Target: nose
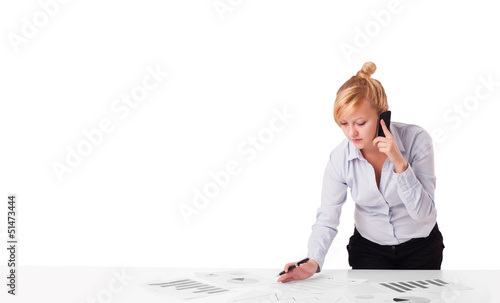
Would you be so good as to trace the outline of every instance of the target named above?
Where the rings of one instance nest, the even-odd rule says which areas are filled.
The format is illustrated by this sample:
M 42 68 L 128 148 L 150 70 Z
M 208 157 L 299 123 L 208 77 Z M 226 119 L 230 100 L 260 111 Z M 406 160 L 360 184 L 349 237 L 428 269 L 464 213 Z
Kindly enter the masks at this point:
M 349 130 L 349 134 L 351 138 L 353 138 L 357 137 L 358 133 L 357 129 L 356 127 L 351 125 Z

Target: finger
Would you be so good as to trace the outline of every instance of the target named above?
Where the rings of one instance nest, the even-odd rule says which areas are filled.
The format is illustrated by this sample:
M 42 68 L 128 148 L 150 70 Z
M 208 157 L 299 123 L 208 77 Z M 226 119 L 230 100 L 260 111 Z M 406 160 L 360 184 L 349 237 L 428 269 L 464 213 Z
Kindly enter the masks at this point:
M 286 274 L 283 275 L 281 275 L 277 280 L 278 282 L 282 282 L 287 279 L 286 278 L 285 276 Z
M 298 279 L 292 276 L 286 276 L 288 277 L 283 277 L 280 282 L 283 283 L 284 283 L 297 280 Z
M 385 137 L 376 137 L 372 142 L 372 143 L 375 147 L 378 143 L 383 142 L 388 139 L 384 138 Z
M 384 133 L 387 138 L 392 138 L 392 135 L 388 129 L 386 125 L 384 120 L 382 119 L 381 118 L 381 122 L 382 128 Z
M 291 262 L 293 263 L 288 263 L 286 264 L 284 269 L 286 273 L 287 272 L 288 272 L 289 267 L 296 264 L 295 262 Z
M 379 152 L 384 153 L 388 155 L 388 154 L 390 150 L 388 146 L 382 143 L 377 146 L 377 147 L 379 150 Z
M 284 283 L 289 281 L 293 280 L 293 279 L 290 274 L 284 274 L 276 281 Z

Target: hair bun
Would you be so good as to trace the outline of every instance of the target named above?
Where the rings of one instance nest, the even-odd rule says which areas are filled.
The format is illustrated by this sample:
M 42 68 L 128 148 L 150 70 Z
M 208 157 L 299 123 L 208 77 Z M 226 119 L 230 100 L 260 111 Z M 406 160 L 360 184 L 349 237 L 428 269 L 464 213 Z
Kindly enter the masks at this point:
M 364 63 L 361 69 L 357 72 L 356 76 L 363 78 L 370 78 L 370 77 L 376 70 L 376 65 L 372 62 L 369 61 Z

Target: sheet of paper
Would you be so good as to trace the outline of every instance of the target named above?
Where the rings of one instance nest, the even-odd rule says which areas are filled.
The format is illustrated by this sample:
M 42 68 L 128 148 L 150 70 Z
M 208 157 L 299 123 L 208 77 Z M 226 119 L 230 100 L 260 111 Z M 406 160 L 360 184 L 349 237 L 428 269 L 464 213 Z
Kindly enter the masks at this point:
M 220 287 L 230 289 L 238 288 L 243 287 L 251 287 L 274 284 L 278 282 L 269 278 L 264 277 L 253 274 L 246 271 L 223 271 L 221 272 L 195 272 L 194 274 L 199 278 L 207 281 Z
M 345 299 L 349 302 L 417 302 L 431 302 L 435 299 L 439 299 L 442 295 L 447 298 L 455 298 L 457 294 L 464 290 L 470 290 L 471 288 L 467 287 L 441 279 L 423 279 L 421 280 L 387 281 L 385 282 L 368 282 L 362 285 L 347 288 L 344 292 Z
M 359 303 L 374 302 L 390 302 L 413 303 L 424 303 L 439 302 L 443 302 L 440 294 L 436 293 L 429 293 L 414 295 L 399 295 L 383 294 L 379 293 L 377 294 L 368 294 L 360 295 L 348 294 L 344 297 L 347 301 L 340 301 L 343 302 Z
M 405 281 L 374 282 L 370 282 L 382 291 L 398 294 L 425 293 L 446 291 L 461 290 L 469 290 L 473 288 L 464 286 L 441 279 L 421 279 L 423 280 Z
M 271 288 L 263 286 L 259 288 L 253 289 L 245 289 L 245 291 L 239 295 L 235 296 L 230 302 L 237 303 L 243 303 L 266 302 L 277 302 L 276 295 L 276 291 Z
M 367 281 L 366 279 L 349 279 L 337 276 L 327 276 L 322 275 L 318 276 L 314 276 L 311 278 L 303 280 L 287 282 L 288 283 L 280 283 L 274 287 L 284 290 L 306 293 L 313 294 L 319 294 L 327 292 L 333 289 L 361 284 Z
M 342 302 L 343 296 L 341 293 L 337 294 L 321 294 L 305 293 L 290 291 L 285 291 L 269 286 L 263 286 L 256 289 L 249 290 L 233 298 L 230 302 L 235 303 L 253 303 L 257 302 L 261 303 L 268 302 L 299 302 L 330 303 Z
M 305 280 L 286 282 L 288 283 L 274 283 L 265 287 L 261 287 L 257 289 L 253 289 L 234 298 L 231 302 L 236 303 L 265 302 L 326 302 L 333 303 L 342 301 L 343 295 L 341 291 L 335 291 L 346 287 L 363 283 L 367 279 L 348 279 L 337 276 L 328 276 L 320 275 Z
M 144 286 L 150 289 L 173 296 L 180 299 L 188 299 L 210 297 L 216 295 L 231 293 L 232 291 L 228 289 L 216 286 L 209 284 L 204 281 L 199 281 L 187 278 L 185 279 L 178 279 L 160 282 L 153 282 L 145 284 Z

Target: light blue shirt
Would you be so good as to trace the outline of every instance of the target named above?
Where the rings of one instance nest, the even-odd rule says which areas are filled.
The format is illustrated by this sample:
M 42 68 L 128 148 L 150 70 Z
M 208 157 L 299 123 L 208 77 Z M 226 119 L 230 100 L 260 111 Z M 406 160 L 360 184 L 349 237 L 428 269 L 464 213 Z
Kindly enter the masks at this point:
M 316 222 L 312 227 L 312 231 L 308 243 L 308 257 L 317 261 L 319 265 L 318 273 L 323 266 L 325 257 L 337 232 L 342 205 L 346 202 L 348 187 L 355 204 L 355 227 L 364 238 L 381 245 L 396 245 L 414 238 L 428 237 L 436 222 L 436 210 L 434 200 L 434 193 L 436 181 L 434 169 L 434 155 L 431 137 L 424 129 L 416 125 L 392 122 L 390 126 L 390 130 L 400 151 L 409 164 L 408 168 L 401 174 L 396 173 L 393 165 L 388 158 L 383 165 L 380 181 L 380 190 L 377 186 L 374 168 L 363 156 L 360 150 L 347 138 L 332 151 L 324 173 L 321 201 L 321 206 L 317 209 Z

